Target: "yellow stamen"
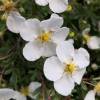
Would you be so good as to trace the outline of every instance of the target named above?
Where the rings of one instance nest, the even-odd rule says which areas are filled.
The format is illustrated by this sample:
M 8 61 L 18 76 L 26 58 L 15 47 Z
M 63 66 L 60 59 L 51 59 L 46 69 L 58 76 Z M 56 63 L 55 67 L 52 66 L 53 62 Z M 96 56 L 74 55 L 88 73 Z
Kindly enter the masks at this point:
M 76 72 L 76 68 L 75 64 L 71 63 L 72 64 L 67 64 L 64 71 L 70 74 L 72 74 L 75 70 Z
M 86 43 L 90 40 L 90 36 L 87 34 L 84 34 L 83 36 L 85 44 Z
M 71 37 L 73 37 L 77 34 L 74 32 L 70 32 L 69 35 Z
M 71 9 L 73 9 L 71 5 L 70 4 L 67 6 L 67 11 L 69 12 L 73 10 Z
M 40 35 L 39 35 L 38 39 L 43 42 L 48 42 L 51 38 L 51 34 L 53 33 L 49 32 L 45 32 L 43 33 Z
M 97 84 L 94 89 L 97 93 L 100 93 L 100 82 L 98 83 Z
M 29 91 L 28 87 L 22 87 L 20 91 L 21 91 L 21 92 L 24 96 L 28 96 L 29 95 Z
M 1 17 L 1 20 L 6 20 L 8 16 L 8 13 L 5 12 Z
M 2 0 L 3 5 L 1 6 L 2 10 L 3 11 L 7 12 L 12 11 L 15 7 L 15 3 L 11 0 Z

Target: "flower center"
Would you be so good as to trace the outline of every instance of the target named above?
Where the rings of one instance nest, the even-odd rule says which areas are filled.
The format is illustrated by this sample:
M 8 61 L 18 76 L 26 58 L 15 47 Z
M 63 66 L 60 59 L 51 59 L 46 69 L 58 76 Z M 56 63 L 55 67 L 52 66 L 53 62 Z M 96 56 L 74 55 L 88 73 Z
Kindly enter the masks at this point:
M 84 34 L 83 37 L 85 42 L 88 42 L 90 40 L 90 36 L 86 34 Z
M 15 3 L 11 0 L 2 0 L 3 5 L 2 7 L 1 5 L 2 11 L 8 12 L 14 9 Z
M 94 89 L 97 93 L 100 93 L 100 82 L 98 83 L 97 84 Z
M 71 63 L 69 64 L 67 64 L 64 70 L 66 72 L 69 74 L 72 74 L 75 70 L 76 72 L 76 68 L 75 64 Z
M 29 92 L 29 91 L 28 87 L 22 87 L 20 91 L 21 91 L 21 92 L 24 96 L 28 96 Z
M 49 32 L 45 32 L 41 34 L 40 34 L 38 38 L 41 42 L 48 42 L 51 38 L 51 34 L 53 33 Z
M 69 12 L 73 10 L 71 9 L 73 9 L 71 5 L 70 4 L 67 6 L 67 11 Z

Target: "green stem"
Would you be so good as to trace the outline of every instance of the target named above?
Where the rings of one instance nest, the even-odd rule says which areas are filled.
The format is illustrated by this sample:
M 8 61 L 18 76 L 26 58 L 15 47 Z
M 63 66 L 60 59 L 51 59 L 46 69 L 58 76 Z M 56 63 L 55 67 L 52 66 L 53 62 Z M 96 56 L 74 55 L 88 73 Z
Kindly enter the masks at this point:
M 96 77 L 98 78 L 93 78 L 94 81 L 99 80 L 100 80 L 100 77 Z

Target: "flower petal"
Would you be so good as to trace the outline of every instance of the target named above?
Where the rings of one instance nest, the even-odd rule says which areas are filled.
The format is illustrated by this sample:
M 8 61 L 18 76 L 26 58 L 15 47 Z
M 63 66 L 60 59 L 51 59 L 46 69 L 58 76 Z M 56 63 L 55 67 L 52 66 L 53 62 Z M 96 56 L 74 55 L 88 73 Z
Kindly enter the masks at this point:
M 48 57 L 56 55 L 56 44 L 51 42 L 46 42 L 48 43 L 44 43 L 42 49 L 42 56 L 44 57 Z
M 15 33 L 19 33 L 21 29 L 21 25 L 25 20 L 25 18 L 21 16 L 18 12 L 11 12 L 7 18 L 7 22 L 6 23 L 7 27 L 10 31 Z
M 72 76 L 72 77 L 77 84 L 80 84 L 83 76 L 85 74 L 86 70 L 86 68 L 84 68 L 79 70 L 78 70 L 73 73 Z
M 92 90 L 88 92 L 84 100 L 95 100 L 95 92 Z
M 32 41 L 37 38 L 37 36 L 41 33 L 40 22 L 39 20 L 34 18 L 35 19 L 29 19 L 25 21 L 22 25 L 22 28 L 20 34 L 23 39 L 27 41 Z
M 2 88 L 4 89 L 0 89 L 0 99 L 3 100 L 8 100 L 14 97 L 15 93 L 16 92 L 12 89 L 6 88 Z
M 48 4 L 48 0 L 35 0 L 36 3 L 41 6 L 46 6 Z
M 25 98 L 27 97 L 23 95 L 19 92 L 15 91 L 15 95 L 14 95 L 13 99 L 18 100 L 28 100 Z M 7 98 L 7 100 L 8 100 L 8 99 Z
M 56 14 L 52 14 L 50 18 L 51 19 L 49 19 L 42 21 L 41 20 L 40 26 L 46 31 L 54 31 L 56 29 L 60 28 L 63 24 L 63 18 Z
M 48 80 L 55 81 L 61 78 L 63 74 L 64 70 L 62 66 L 63 66 L 60 62 L 57 57 L 54 56 L 49 58 L 45 61 L 44 65 L 44 69 L 42 70 L 44 70 L 44 74 Z
M 87 42 L 88 47 L 91 49 L 100 49 L 100 38 L 96 36 L 91 36 L 90 40 Z
M 41 48 L 41 44 L 37 41 L 33 41 L 35 42 L 31 42 L 27 43 L 23 49 L 23 54 L 25 58 L 29 61 L 34 61 L 40 58 L 42 54 Z
M 90 62 L 90 58 L 89 54 L 87 50 L 83 48 L 78 48 L 80 49 L 76 50 L 74 57 L 74 61 L 79 68 L 83 68 L 88 66 Z
M 52 11 L 56 13 L 61 13 L 67 10 L 68 0 L 49 0 L 49 6 Z
M 32 93 L 33 92 L 40 87 L 41 87 L 41 83 L 37 82 L 32 82 L 30 83 L 28 89 L 29 87 L 29 92 Z
M 74 49 L 73 42 L 69 40 L 67 41 L 62 42 L 57 46 L 56 51 L 57 55 L 61 62 L 65 63 L 67 61 L 71 60 L 73 55 L 74 55 Z
M 65 40 L 68 35 L 69 31 L 69 28 L 65 27 L 61 27 L 63 28 L 60 28 L 53 33 L 53 37 L 52 38 L 55 43 L 59 43 Z
M 69 96 L 67 95 L 71 94 L 72 91 L 75 85 L 72 79 L 70 79 L 72 78 L 66 75 L 65 74 L 62 78 L 54 82 L 54 87 L 56 91 L 60 94 L 64 96 Z
M 90 31 L 90 28 L 89 27 L 87 28 L 82 31 L 82 35 L 88 35 Z

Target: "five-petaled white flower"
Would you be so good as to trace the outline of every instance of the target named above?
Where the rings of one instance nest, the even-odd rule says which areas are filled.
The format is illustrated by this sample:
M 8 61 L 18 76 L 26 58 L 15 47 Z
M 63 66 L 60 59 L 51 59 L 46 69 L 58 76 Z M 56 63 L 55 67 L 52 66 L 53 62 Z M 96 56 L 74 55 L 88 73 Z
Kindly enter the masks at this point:
M 87 46 L 91 49 L 100 49 L 100 37 L 95 36 L 91 36 L 89 35 L 90 29 L 91 28 L 85 28 L 87 29 L 83 30 L 82 34 L 86 42 Z
M 95 100 L 95 98 L 96 92 L 100 97 L 100 82 L 98 83 L 97 84 L 94 89 L 95 90 L 90 90 L 87 94 L 84 100 Z
M 31 82 L 29 86 L 24 88 L 24 86 L 21 90 L 21 92 L 19 92 L 9 88 L 6 88 L 0 89 L 0 100 L 8 100 L 12 99 L 19 100 L 27 100 L 26 96 L 28 96 L 34 99 L 36 99 L 36 96 L 38 95 L 33 95 L 35 90 L 39 88 L 41 85 L 39 82 Z
M 21 29 L 20 30 L 20 34 L 23 39 L 27 41 L 29 41 L 25 46 L 23 49 L 23 54 L 25 58 L 29 61 L 34 61 L 38 59 L 42 56 L 43 57 L 49 57 L 55 55 L 56 55 L 56 45 L 62 41 L 64 41 L 66 38 L 69 32 L 69 28 L 65 27 L 61 27 L 63 24 L 63 18 L 58 16 L 57 14 L 52 14 L 50 18 L 50 19 L 45 20 L 40 22 L 39 20 L 34 18 L 35 19 L 29 19 L 25 21 L 22 25 Z
M 38 5 L 45 6 L 49 4 L 50 9 L 54 12 L 57 13 L 61 13 L 67 10 L 68 6 L 68 0 L 35 0 L 35 1 Z
M 56 91 L 60 94 L 64 96 L 66 96 L 70 94 L 75 85 L 75 81 L 78 84 L 80 84 L 82 78 L 86 70 L 86 68 L 89 64 L 90 60 L 89 59 L 89 54 L 84 48 L 74 49 L 73 42 L 73 41 L 68 40 L 63 42 L 58 45 L 56 50 L 57 54 L 58 57 L 54 56 L 47 59 L 44 64 L 44 73 L 46 77 L 46 78 L 54 82 L 54 87 Z

